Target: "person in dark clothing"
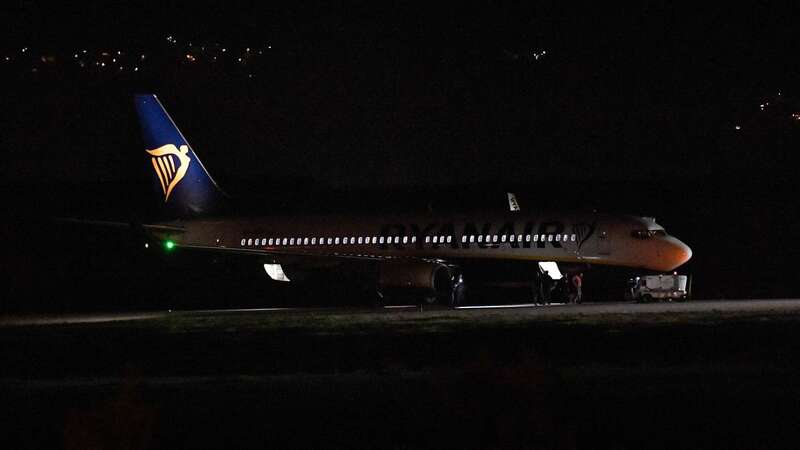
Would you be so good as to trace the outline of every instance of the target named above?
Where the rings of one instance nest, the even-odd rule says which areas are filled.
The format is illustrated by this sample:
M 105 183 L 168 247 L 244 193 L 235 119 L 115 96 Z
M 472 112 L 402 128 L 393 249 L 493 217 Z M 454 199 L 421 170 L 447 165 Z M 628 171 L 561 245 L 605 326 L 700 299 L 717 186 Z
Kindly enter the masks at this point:
M 455 278 L 452 289 L 450 306 L 455 308 L 456 307 L 463 305 L 465 298 L 466 292 L 466 288 L 462 274 L 460 274 Z
M 553 287 L 553 278 L 548 274 L 550 273 L 546 270 L 542 272 L 540 287 L 541 285 L 541 296 L 542 302 L 546 305 L 550 303 L 551 299 L 551 295 Z
M 541 302 L 541 272 L 537 269 L 533 274 L 533 279 L 531 282 L 532 302 L 538 306 Z

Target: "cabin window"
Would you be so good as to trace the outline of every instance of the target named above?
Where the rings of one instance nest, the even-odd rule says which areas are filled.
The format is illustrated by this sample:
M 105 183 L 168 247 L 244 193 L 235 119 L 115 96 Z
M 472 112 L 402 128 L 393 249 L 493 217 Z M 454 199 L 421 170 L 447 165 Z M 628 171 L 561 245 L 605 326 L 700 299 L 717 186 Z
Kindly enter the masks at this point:
M 246 242 L 246 239 L 243 238 L 241 241 L 241 246 L 245 246 Z
M 570 241 L 571 240 L 573 242 L 577 241 L 576 240 L 576 236 L 577 235 L 573 234 L 572 233 Z
M 556 235 L 555 240 L 558 242 L 560 242 L 561 238 L 561 235 Z
M 252 239 L 248 239 L 247 244 L 249 246 L 253 245 L 252 244 Z
M 502 235 L 501 238 L 501 242 L 506 242 L 507 235 L 506 237 L 506 235 Z
M 549 235 L 548 237 L 548 241 L 551 242 L 553 241 L 553 235 Z
M 407 236 L 403 236 L 402 240 L 403 244 L 406 244 L 408 242 L 408 238 Z
M 452 241 L 452 236 L 449 236 L 449 234 L 446 238 L 447 243 L 451 243 Z
M 493 242 L 495 242 L 495 244 L 498 240 L 498 235 L 493 235 L 492 243 Z
M 534 242 L 538 242 L 539 235 L 537 234 L 538 235 L 533 235 L 533 240 Z
M 470 243 L 474 243 L 475 241 L 475 237 L 474 235 L 470 235 L 469 237 L 469 241 Z
M 438 236 L 434 236 L 432 240 L 433 243 L 436 244 L 438 243 Z
M 518 242 L 522 242 L 523 241 L 523 237 L 520 233 L 520 235 L 518 235 Z
M 478 242 L 481 243 L 483 242 L 483 235 L 479 235 L 477 239 Z
M 529 234 L 527 235 L 526 236 L 526 242 L 531 242 L 531 240 L 532 236 Z M 535 237 L 534 235 L 534 239 L 535 241 Z
M 384 243 L 384 239 L 385 239 L 382 235 L 379 239 L 379 243 L 382 244 Z
M 461 243 L 462 241 L 462 243 L 466 243 L 467 241 L 467 237 L 466 235 L 462 235 Z
M 356 238 L 353 236 L 351 236 L 350 239 L 350 244 L 355 244 L 356 242 Z
M 272 238 L 270 238 L 268 242 L 268 245 L 272 246 L 274 242 L 274 239 Z
M 303 245 L 308 245 L 309 243 L 309 237 L 308 239 L 307 237 L 303 239 Z
M 398 244 L 400 240 L 399 236 L 396 236 L 394 239 L 394 243 L 397 244 Z
M 348 237 L 344 237 L 343 240 L 343 244 L 348 244 L 349 240 L 348 241 Z
M 509 237 L 509 241 L 511 242 L 515 242 L 516 240 L 516 236 L 514 235 L 510 235 Z
M 411 242 L 414 243 L 415 243 L 417 239 L 416 240 L 416 236 L 412 236 L 411 238 Z
M 339 243 L 340 245 L 340 237 L 335 237 L 334 242 L 334 244 L 338 245 Z
M 430 243 L 430 236 L 426 236 L 425 239 L 425 243 Z
M 314 236 L 311 240 L 311 245 L 316 245 L 317 241 L 317 238 L 315 237 Z
M 357 244 L 362 244 L 363 242 L 363 237 L 361 236 L 359 236 L 357 242 L 359 243 Z
M 327 239 L 327 245 L 332 245 L 333 243 L 333 238 L 329 237 Z

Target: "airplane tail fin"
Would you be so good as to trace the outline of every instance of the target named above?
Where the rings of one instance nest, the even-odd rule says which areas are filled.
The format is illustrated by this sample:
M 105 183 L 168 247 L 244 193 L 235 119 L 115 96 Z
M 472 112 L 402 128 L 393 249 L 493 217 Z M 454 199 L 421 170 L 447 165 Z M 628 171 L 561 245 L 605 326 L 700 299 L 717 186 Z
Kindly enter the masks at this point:
M 168 218 L 179 218 L 194 217 L 212 214 L 218 210 L 224 195 L 207 171 L 198 157 L 156 96 L 151 94 L 135 96 L 134 101 L 142 131 L 142 135 L 145 148 L 146 163 L 150 171 L 156 192 L 163 206 L 165 214 Z

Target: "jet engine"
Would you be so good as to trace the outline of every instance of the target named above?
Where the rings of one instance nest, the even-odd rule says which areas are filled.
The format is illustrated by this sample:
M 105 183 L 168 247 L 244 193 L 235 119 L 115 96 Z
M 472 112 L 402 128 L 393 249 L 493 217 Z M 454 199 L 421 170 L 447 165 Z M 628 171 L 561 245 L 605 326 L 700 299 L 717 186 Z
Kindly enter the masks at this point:
M 443 264 L 432 262 L 386 262 L 380 264 L 378 272 L 378 285 L 381 290 L 402 291 L 411 294 L 420 294 L 430 301 L 434 301 L 438 298 L 445 298 L 449 295 L 452 284 L 452 274 L 450 268 Z

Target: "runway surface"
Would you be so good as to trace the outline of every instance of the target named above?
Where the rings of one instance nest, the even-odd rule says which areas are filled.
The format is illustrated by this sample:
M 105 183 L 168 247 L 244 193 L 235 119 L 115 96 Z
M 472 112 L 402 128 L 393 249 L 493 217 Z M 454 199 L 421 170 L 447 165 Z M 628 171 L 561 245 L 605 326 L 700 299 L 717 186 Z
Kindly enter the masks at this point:
M 148 320 L 172 317 L 186 317 L 215 315 L 246 314 L 256 316 L 309 315 L 370 315 L 385 316 L 400 312 L 413 313 L 428 317 L 447 315 L 467 318 L 481 314 L 504 315 L 520 318 L 552 318 L 576 316 L 609 315 L 637 315 L 679 313 L 761 313 L 767 314 L 800 312 L 800 299 L 742 299 L 738 300 L 711 300 L 639 304 L 627 302 L 613 303 L 589 303 L 578 305 L 555 304 L 547 305 L 522 304 L 514 305 L 482 305 L 468 306 L 452 309 L 437 307 L 428 307 L 420 311 L 414 305 L 400 305 L 381 308 L 270 308 L 191 310 L 133 312 L 80 313 L 0 316 L 0 327 L 44 325 L 69 325 Z
M 795 419 L 800 412 L 800 299 L 645 304 L 617 303 L 535 306 L 527 305 L 418 310 L 414 307 L 285 309 L 277 308 L 14 316 L 0 319 L 0 432 L 7 448 L 438 448 L 603 448 L 626 449 L 701 448 L 796 448 L 800 435 Z

